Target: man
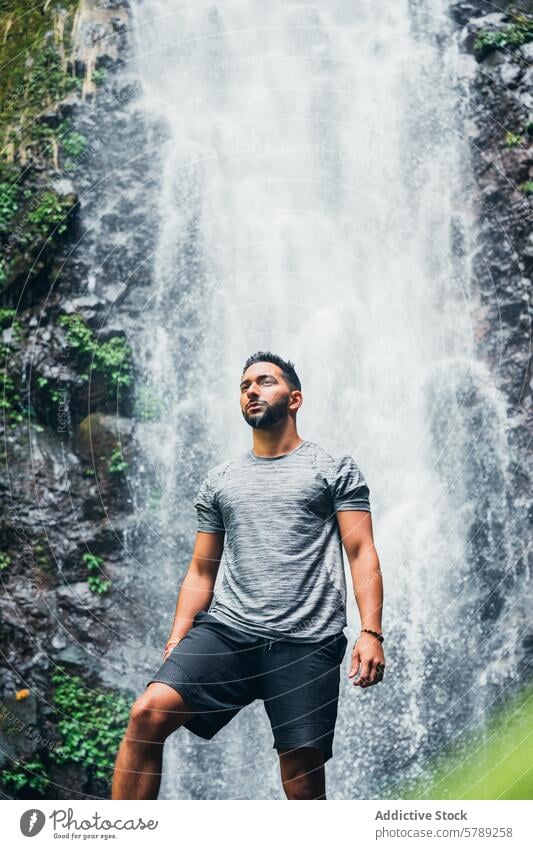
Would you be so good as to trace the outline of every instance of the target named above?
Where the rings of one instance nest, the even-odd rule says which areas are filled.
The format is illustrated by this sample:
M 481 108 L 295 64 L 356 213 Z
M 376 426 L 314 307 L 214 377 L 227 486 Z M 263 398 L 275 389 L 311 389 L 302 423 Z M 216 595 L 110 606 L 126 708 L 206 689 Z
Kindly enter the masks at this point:
M 264 701 L 280 760 L 281 779 L 287 799 L 326 799 L 324 763 L 331 757 L 339 689 L 339 671 L 346 649 L 346 592 L 341 541 L 347 553 L 362 629 L 353 649 L 349 677 L 361 688 L 380 682 L 384 671 L 381 626 L 383 590 L 379 560 L 374 546 L 368 487 L 361 472 L 350 455 L 335 457 L 297 434 L 296 415 L 304 400 L 294 364 L 272 353 L 259 351 L 246 361 L 240 384 L 240 401 L 243 417 L 253 430 L 253 450 L 211 469 L 203 480 L 195 502 L 198 518 L 198 530 L 191 561 L 180 590 L 173 624 L 161 666 L 133 706 L 128 726 L 116 759 L 112 799 L 157 799 L 160 784 L 163 748 L 166 738 L 181 725 L 209 740 L 243 708 L 257 698 Z M 213 593 L 222 553 L 225 560 L 221 586 Z

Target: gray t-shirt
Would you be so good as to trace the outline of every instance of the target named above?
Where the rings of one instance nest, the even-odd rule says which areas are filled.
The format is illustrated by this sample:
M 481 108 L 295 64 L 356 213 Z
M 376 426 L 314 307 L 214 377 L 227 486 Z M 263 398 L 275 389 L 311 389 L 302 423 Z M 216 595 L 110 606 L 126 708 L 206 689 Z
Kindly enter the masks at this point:
M 209 613 L 227 624 L 264 638 L 303 641 L 318 640 L 336 634 L 346 626 L 346 587 L 341 539 L 335 512 L 342 510 L 370 511 L 369 489 L 359 468 L 350 455 L 334 457 L 313 442 L 305 439 L 295 450 L 278 457 L 259 457 L 250 450 L 239 457 L 216 466 L 206 474 L 194 503 L 200 532 L 225 532 L 222 581 L 216 586 Z

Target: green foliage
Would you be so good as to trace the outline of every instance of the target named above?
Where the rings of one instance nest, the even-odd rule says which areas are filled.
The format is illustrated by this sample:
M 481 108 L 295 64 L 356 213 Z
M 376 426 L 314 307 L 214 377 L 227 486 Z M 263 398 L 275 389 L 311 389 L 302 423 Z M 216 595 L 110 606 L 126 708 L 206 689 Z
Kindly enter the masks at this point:
M 48 390 L 49 397 L 55 405 L 59 402 L 60 398 L 60 394 L 58 390 L 51 386 Z M 46 388 L 49 383 L 49 379 L 43 376 L 38 376 L 36 382 L 39 388 Z
M 9 360 L 8 362 L 9 349 L 0 343 L 0 417 L 12 428 L 16 428 L 23 420 L 28 411 L 25 403 L 13 376 L 9 370 Z
M 533 180 L 529 180 L 519 185 L 519 190 L 528 195 L 533 193 Z
M 82 315 L 77 314 L 59 316 L 58 322 L 67 329 L 67 343 L 77 350 L 80 362 L 84 368 L 89 368 L 104 375 L 110 391 L 118 387 L 131 385 L 133 378 L 133 368 L 130 347 L 123 336 L 115 336 L 104 342 L 98 342 Z M 90 375 L 84 371 L 82 377 L 88 381 Z
M 11 559 L 8 554 L 4 553 L 0 553 L 0 572 L 3 571 L 11 565 Z
M 54 703 L 59 716 L 57 727 L 63 742 L 51 752 L 51 757 L 59 763 L 71 762 L 85 764 L 93 776 L 100 779 L 108 779 L 113 769 L 117 750 L 127 724 L 131 707 L 131 702 L 121 694 L 99 690 L 89 690 L 79 676 L 71 676 L 60 666 L 51 678 L 55 686 Z
M 102 84 L 106 81 L 107 77 L 107 69 L 103 68 L 95 69 L 92 73 L 91 79 L 97 86 Z
M 505 137 L 505 143 L 507 147 L 515 147 L 520 146 L 523 141 L 521 135 L 508 131 Z
M 112 585 L 112 582 L 108 579 L 104 579 L 100 576 L 103 574 L 101 567 L 104 559 L 90 553 L 85 553 L 82 558 L 87 566 L 88 574 L 88 584 L 91 591 L 100 594 L 107 592 Z
M 474 51 L 482 57 L 494 49 L 520 46 L 527 43 L 533 39 L 533 20 L 524 14 L 517 14 L 513 16 L 515 23 L 510 24 L 500 31 L 483 31 L 478 34 L 474 42 Z
M 46 774 L 46 769 L 39 757 L 28 761 L 18 761 L 11 767 L 4 768 L 0 774 L 0 781 L 9 789 L 15 793 L 20 790 L 28 788 L 38 792 L 45 792 L 49 780 Z
M 19 210 L 21 190 L 20 184 L 16 182 L 2 181 L 0 184 L 0 233 L 5 235 L 9 233 L 18 211 Z
M 72 130 L 72 126 L 70 121 L 63 121 L 58 128 L 58 132 L 63 150 L 68 156 L 77 157 L 81 156 L 85 151 L 88 145 L 88 139 L 82 134 Z
M 66 220 L 71 206 L 71 200 L 61 197 L 52 191 L 45 191 L 38 206 L 28 214 L 28 220 L 30 224 L 34 224 L 39 234 L 46 237 L 53 231 L 57 229 L 58 234 L 65 232 L 67 228 L 67 224 Z
M 20 255 L 26 248 L 36 242 L 40 243 L 43 238 L 54 240 L 67 230 L 69 213 L 72 209 L 72 196 L 62 197 L 50 189 L 43 189 L 38 192 L 22 183 L 20 173 L 17 179 L 10 181 L 4 178 L 10 173 L 8 166 L 0 164 L 0 228 L 0 237 L 5 244 L 0 256 L 0 283 L 5 283 L 9 276 L 10 264 L 14 255 Z
M 394 798 L 427 799 L 531 799 L 533 791 L 533 770 L 530 747 L 528 743 L 533 722 L 533 689 L 530 685 L 508 695 L 502 708 L 492 713 L 484 729 L 470 734 L 468 738 L 449 747 L 430 764 L 424 774 L 417 782 L 415 788 L 406 794 L 402 793 Z
M 119 473 L 125 470 L 129 466 L 128 462 L 124 459 L 120 445 L 118 445 L 113 451 L 109 459 L 108 468 L 111 473 Z
M 22 144 L 26 145 L 54 133 L 49 127 L 38 120 L 39 113 L 51 108 L 82 82 L 67 71 L 62 56 L 68 54 L 74 14 L 80 0 L 70 0 L 22 5 L 14 0 L 13 4 L 0 4 L 0 65 L 4 70 L 1 90 L 0 129 L 0 147 L 12 140 L 17 146 Z
M 0 328 L 4 329 L 11 327 L 14 338 L 20 338 L 22 331 L 22 327 L 20 321 L 15 318 L 18 310 L 10 308 L 0 308 Z

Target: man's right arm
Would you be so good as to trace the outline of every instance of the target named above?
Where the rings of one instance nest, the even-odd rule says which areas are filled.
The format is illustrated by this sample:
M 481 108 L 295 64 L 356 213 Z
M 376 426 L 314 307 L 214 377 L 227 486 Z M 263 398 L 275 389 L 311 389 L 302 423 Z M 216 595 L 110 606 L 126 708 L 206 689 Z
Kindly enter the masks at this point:
M 169 638 L 165 647 L 164 656 L 165 660 L 172 649 L 186 634 L 191 627 L 195 615 L 201 610 L 206 610 L 210 604 L 224 546 L 224 532 L 202 532 L 198 531 L 196 537 L 195 544 L 188 570 L 182 583 L 178 597 L 174 620 Z

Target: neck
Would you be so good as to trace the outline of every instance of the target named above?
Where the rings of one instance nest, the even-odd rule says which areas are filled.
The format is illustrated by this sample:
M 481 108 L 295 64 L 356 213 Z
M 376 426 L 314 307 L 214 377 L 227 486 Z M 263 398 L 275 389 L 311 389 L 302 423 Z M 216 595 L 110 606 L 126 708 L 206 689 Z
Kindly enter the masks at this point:
M 300 445 L 303 439 L 298 433 L 296 428 L 296 424 L 291 422 L 280 429 L 270 429 L 266 430 L 256 429 L 253 430 L 253 452 L 259 456 L 277 456 L 291 452 Z

